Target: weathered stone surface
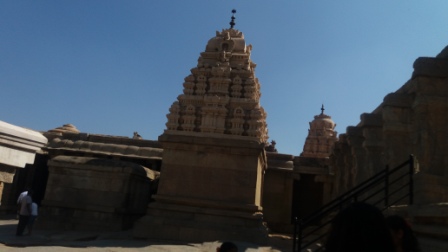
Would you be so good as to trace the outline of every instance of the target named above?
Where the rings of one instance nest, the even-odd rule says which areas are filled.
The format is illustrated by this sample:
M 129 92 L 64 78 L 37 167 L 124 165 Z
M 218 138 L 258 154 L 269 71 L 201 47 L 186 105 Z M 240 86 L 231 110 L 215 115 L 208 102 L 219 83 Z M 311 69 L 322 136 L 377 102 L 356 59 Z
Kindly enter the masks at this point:
M 142 166 L 127 162 L 104 159 L 67 156 L 59 156 L 49 161 L 49 174 L 45 198 L 40 210 L 41 225 L 48 227 L 82 230 L 122 230 L 132 227 L 133 221 L 144 214 L 149 201 L 150 179 L 147 174 L 153 174 L 148 169 Z
M 158 194 L 162 195 L 182 197 L 190 197 L 200 199 L 218 201 L 222 202 L 223 204 L 232 202 L 240 204 L 245 204 L 260 205 L 261 183 L 261 177 L 257 174 L 265 168 L 259 165 L 260 159 L 266 159 L 262 154 L 263 145 L 254 141 L 238 140 L 231 140 L 224 137 L 194 137 L 171 135 L 165 135 L 159 138 L 164 147 L 164 151 L 162 172 L 158 190 Z M 170 180 L 163 180 L 166 176 Z
M 292 208 L 293 178 L 293 168 L 275 166 L 277 167 L 272 167 L 268 166 L 265 175 L 263 190 L 263 218 L 268 224 L 270 231 L 282 233 L 291 233 L 293 230 L 293 225 L 291 224 Z M 271 155 L 267 160 L 274 159 Z
M 3 164 L 19 168 L 23 168 L 27 164 L 32 164 L 34 161 L 35 153 L 41 149 L 47 142 L 47 139 L 39 132 L 27 129 L 13 125 L 0 121 L 0 164 Z
M 137 221 L 133 231 L 134 237 L 141 238 L 146 238 L 150 237 L 153 239 L 185 241 L 194 242 L 220 240 L 236 240 L 255 241 L 265 243 L 267 236 L 267 228 L 262 224 L 262 213 L 254 213 L 242 212 L 237 210 L 212 208 L 208 207 L 196 207 L 185 205 L 155 202 L 149 205 L 148 211 L 148 215 Z
M 151 146 L 153 141 L 125 139 L 129 141 L 124 141 L 117 137 L 110 137 L 113 139 L 108 139 L 104 137 L 100 138 L 96 136 L 87 135 L 85 140 L 82 139 L 83 134 L 70 134 L 65 133 L 62 138 L 59 137 L 53 138 L 45 148 L 47 150 L 51 152 L 53 150 L 61 150 L 73 153 L 88 153 L 91 155 L 104 155 L 120 157 L 138 158 L 143 157 L 147 159 L 160 160 L 162 155 L 162 149 L 157 144 L 156 147 Z M 74 137 L 65 138 L 71 135 Z M 145 143 L 140 143 L 138 142 L 147 142 Z M 76 138 L 73 136 L 79 136 Z
M 261 197 L 263 173 L 266 167 L 266 158 L 264 150 L 264 143 L 239 136 L 229 137 L 225 135 L 207 134 L 195 134 L 190 135 L 166 133 L 158 138 L 164 148 L 162 171 L 157 194 L 152 197 L 157 201 L 149 205 L 148 216 L 138 221 L 133 233 L 135 237 L 189 240 L 216 240 L 224 237 L 235 238 L 237 234 L 252 240 L 259 240 L 266 236 L 267 231 L 262 222 L 262 214 Z M 244 225 L 234 224 L 243 221 Z M 189 217 L 185 220 L 185 216 Z
M 440 78 L 444 78 L 448 77 L 448 59 L 444 58 L 439 58 L 419 57 L 414 63 L 414 71 L 412 77 L 413 78 L 415 78 L 421 76 L 433 77 Z
M 0 182 L 7 183 L 12 183 L 15 173 L 15 168 L 13 167 L 0 164 Z
M 415 191 L 416 195 L 415 202 L 419 204 L 426 204 L 447 201 L 448 184 L 444 181 L 448 181 L 448 158 L 446 154 L 448 150 L 448 101 L 448 61 L 445 56 L 446 52 L 442 52 L 437 58 L 420 58 L 415 61 L 413 77 L 395 92 L 387 95 L 382 104 L 370 114 L 364 114 L 360 123 L 355 127 L 347 127 L 347 144 L 349 148 L 344 150 L 339 148 L 337 153 L 332 157 L 335 171 L 354 174 L 343 168 L 350 158 L 353 162 L 349 165 L 355 170 L 356 184 L 368 178 L 369 173 L 375 173 L 387 165 L 394 167 L 400 164 L 413 154 L 418 161 L 420 174 L 416 176 Z M 342 186 L 345 184 L 337 182 L 336 186 Z M 335 189 L 341 192 L 346 189 Z M 339 146 L 345 146 L 342 142 Z
M 353 159 L 349 143 L 348 143 L 346 134 L 339 134 L 339 140 L 335 144 L 333 151 L 333 153 L 330 158 L 330 174 L 333 174 L 334 178 L 332 189 L 331 197 L 334 198 L 339 195 L 344 193 L 351 188 L 356 184 L 356 171 L 353 165 Z
M 264 219 L 268 224 L 269 229 L 274 232 L 285 233 L 292 233 L 292 228 L 291 220 L 292 212 L 292 204 L 293 184 L 294 178 L 293 174 L 294 164 L 294 156 L 290 155 L 282 154 L 271 152 L 267 152 L 268 167 L 264 175 L 263 194 L 263 209 Z

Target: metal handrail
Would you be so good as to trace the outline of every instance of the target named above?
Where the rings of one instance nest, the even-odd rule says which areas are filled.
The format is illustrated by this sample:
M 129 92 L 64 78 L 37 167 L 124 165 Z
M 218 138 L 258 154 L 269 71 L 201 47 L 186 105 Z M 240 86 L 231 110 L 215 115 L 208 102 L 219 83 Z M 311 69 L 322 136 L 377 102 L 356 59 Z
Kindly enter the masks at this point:
M 318 236 L 305 243 L 304 239 L 321 230 L 332 222 L 333 218 L 331 215 L 337 211 L 342 209 L 344 205 L 357 201 L 365 201 L 376 196 L 384 191 L 383 197 L 380 198 L 374 205 L 384 202 L 384 210 L 391 206 L 408 197 L 409 199 L 409 205 L 413 205 L 413 189 L 414 159 L 413 155 L 410 155 L 409 159 L 391 170 L 386 165 L 386 168 L 367 180 L 358 185 L 320 208 L 313 213 L 299 220 L 296 216 L 294 222 L 293 252 L 301 251 L 325 236 L 326 234 Z M 404 187 L 408 187 L 409 191 L 403 196 L 391 203 L 389 202 L 390 196 L 396 193 Z M 390 190 L 390 186 L 399 183 L 406 175 L 409 176 L 409 181 L 391 193 Z M 399 171 L 407 165 L 409 169 L 406 174 L 399 176 L 391 181 L 390 176 Z M 321 223 L 316 228 L 304 234 L 304 229 L 313 223 Z M 361 196 L 370 193 L 370 195 L 362 200 L 360 200 Z M 330 219 L 324 222 L 321 222 L 325 217 Z M 373 189 L 375 193 L 371 193 Z

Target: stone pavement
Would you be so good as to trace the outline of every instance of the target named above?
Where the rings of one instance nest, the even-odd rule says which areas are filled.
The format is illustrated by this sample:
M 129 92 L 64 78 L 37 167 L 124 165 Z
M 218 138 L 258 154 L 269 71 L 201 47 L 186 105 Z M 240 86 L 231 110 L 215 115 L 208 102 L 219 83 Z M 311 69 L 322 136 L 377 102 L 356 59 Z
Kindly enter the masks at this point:
M 16 237 L 15 233 L 17 222 L 14 215 L 9 215 L 5 216 L 0 216 L 0 251 L 13 251 L 54 252 L 58 251 L 67 252 L 82 251 L 97 252 L 101 251 L 114 252 L 131 252 L 139 251 L 162 252 L 172 251 L 175 252 L 186 252 L 215 251 L 222 241 L 207 242 L 201 243 L 185 243 L 170 241 L 161 241 L 133 239 L 131 231 L 113 232 L 104 232 L 100 233 L 96 232 L 72 231 L 42 230 L 38 229 L 34 230 L 31 236 L 26 236 Z M 289 237 L 279 236 L 273 236 L 268 239 L 267 243 L 271 245 L 262 246 L 242 241 L 234 241 L 239 248 L 239 251 L 253 252 L 257 251 L 264 252 L 292 251 L 292 242 Z

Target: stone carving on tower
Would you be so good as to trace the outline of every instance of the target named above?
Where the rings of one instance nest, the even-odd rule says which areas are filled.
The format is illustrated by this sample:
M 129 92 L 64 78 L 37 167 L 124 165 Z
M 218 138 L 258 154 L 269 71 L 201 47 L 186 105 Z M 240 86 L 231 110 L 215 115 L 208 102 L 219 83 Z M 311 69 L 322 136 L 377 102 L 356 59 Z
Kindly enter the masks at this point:
M 224 29 L 220 32 L 216 31 L 216 36 L 209 40 L 205 50 L 200 55 L 197 66 L 191 69 L 191 74 L 184 79 L 183 92 L 171 106 L 165 132 L 189 135 L 199 133 L 226 134 L 235 136 L 250 137 L 266 142 L 268 138 L 266 119 L 266 113 L 260 105 L 260 85 L 255 75 L 256 64 L 250 60 L 252 46 L 245 44 L 244 35 L 239 31 L 232 28 Z
M 320 115 L 316 115 L 313 120 L 310 124 L 309 132 L 304 145 L 303 151 L 300 156 L 304 157 L 319 158 L 328 158 L 332 151 L 335 142 L 338 140 L 337 135 L 337 131 L 335 131 L 336 124 L 332 120 L 330 116 L 324 114 L 324 106 L 322 105 L 321 111 L 322 111 Z

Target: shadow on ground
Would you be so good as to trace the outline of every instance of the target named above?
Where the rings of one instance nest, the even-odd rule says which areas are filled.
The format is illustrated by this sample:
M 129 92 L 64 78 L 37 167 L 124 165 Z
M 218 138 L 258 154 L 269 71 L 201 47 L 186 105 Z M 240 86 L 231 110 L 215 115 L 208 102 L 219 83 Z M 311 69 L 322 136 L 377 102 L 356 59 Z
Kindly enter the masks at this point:
M 108 232 L 68 231 L 48 230 L 38 229 L 34 230 L 32 235 L 28 236 L 26 235 L 19 237 L 15 236 L 17 221 L 14 214 L 9 216 L 2 216 L 0 219 L 0 242 L 9 247 L 14 247 L 19 248 L 30 247 L 55 246 L 71 248 L 78 248 L 84 251 L 94 248 L 115 248 L 109 251 L 138 251 L 142 250 L 147 251 L 215 251 L 222 241 L 218 241 L 199 243 L 190 243 L 162 240 L 152 240 L 136 239 L 132 237 L 132 231 Z M 259 245 L 241 241 L 234 241 L 239 248 L 239 251 L 291 251 L 292 244 L 290 238 L 286 236 L 277 235 L 270 237 L 267 241 L 267 245 Z

